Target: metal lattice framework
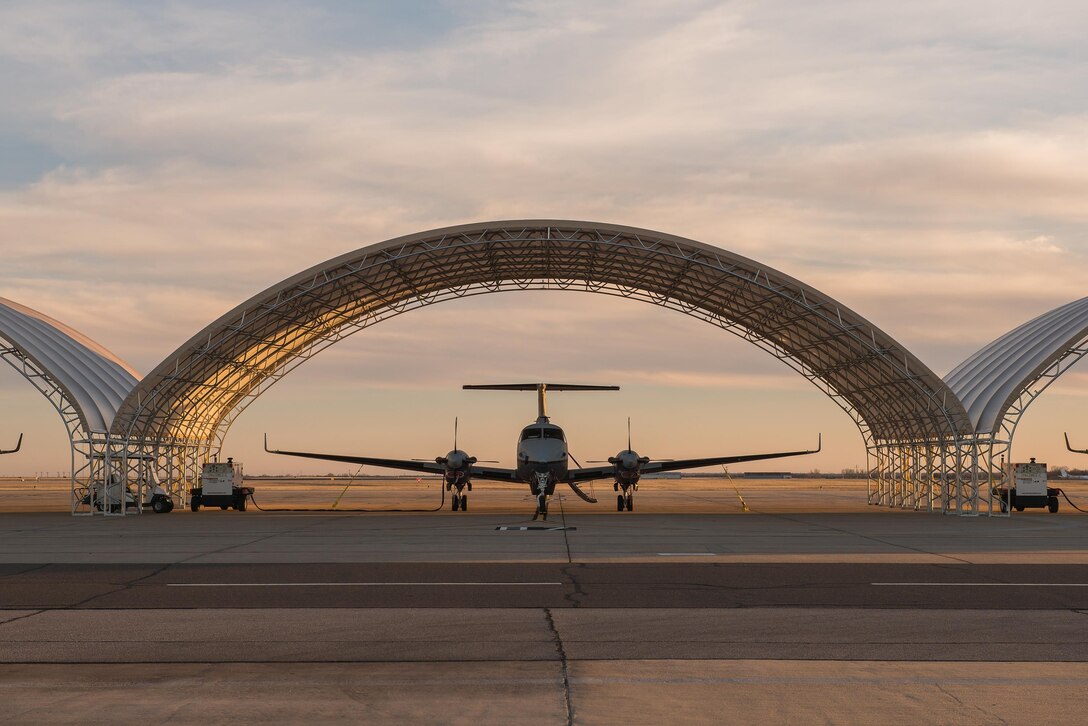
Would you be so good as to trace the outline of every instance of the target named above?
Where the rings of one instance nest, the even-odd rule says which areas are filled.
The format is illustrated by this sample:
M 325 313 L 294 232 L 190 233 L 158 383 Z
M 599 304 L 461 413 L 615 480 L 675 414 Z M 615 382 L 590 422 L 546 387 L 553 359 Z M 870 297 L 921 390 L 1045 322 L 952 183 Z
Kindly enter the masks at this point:
M 77 331 L 37 311 L 7 299 L 0 297 L 0 337 L 9 343 L 0 350 L 0 356 L 18 373 L 42 393 L 61 416 L 71 445 L 71 510 L 73 514 L 91 514 L 93 497 L 84 498 L 88 491 L 104 492 L 106 479 L 110 471 L 108 427 L 125 395 L 135 386 L 138 376 L 126 363 L 101 346 Z M 110 506 L 102 510 L 110 514 Z M 122 506 L 116 511 L 123 514 Z
M 519 221 L 468 225 L 412 235 L 373 245 L 320 264 L 264 291 L 220 318 L 176 351 L 142 381 L 124 401 L 113 423 L 112 437 L 151 448 L 175 462 L 163 476 L 193 474 L 200 459 L 216 454 L 231 423 L 247 405 L 292 369 L 330 345 L 379 321 L 417 308 L 467 296 L 514 290 L 562 290 L 614 295 L 674 309 L 741 336 L 787 364 L 831 397 L 858 424 L 879 479 L 887 468 L 887 447 L 953 441 L 971 430 L 966 411 L 942 380 L 896 341 L 857 314 L 817 290 L 755 261 L 694 241 L 647 230 L 582 222 Z
M 944 378 L 968 411 L 983 464 L 979 467 L 988 478 L 988 492 L 1008 479 L 1004 462 L 1012 463 L 1012 442 L 1018 423 L 1029 405 L 1061 375 L 1068 370 L 1088 352 L 1088 298 L 1082 298 L 1042 314 L 999 337 L 968 358 Z M 995 500 L 990 495 L 987 500 L 992 513 Z M 1007 513 L 1011 510 L 1006 502 L 1002 509 Z
M 891 337 L 821 292 L 758 262 L 694 241 L 642 229 L 582 222 L 517 221 L 467 225 L 416 234 L 373 245 L 322 263 L 264 291 L 220 318 L 177 350 L 141 382 L 130 367 L 86 337 L 30 309 L 0 298 L 0 336 L 11 343 L 0 355 L 43 393 L 60 413 L 72 442 L 73 513 L 77 511 L 82 492 L 117 475 L 125 485 L 159 483 L 183 503 L 204 462 L 217 455 L 232 423 L 249 404 L 297 366 L 338 341 L 383 320 L 425 306 L 468 296 L 518 290 L 562 290 L 619 296 L 676 310 L 744 338 L 790 366 L 830 397 L 852 418 L 864 438 L 869 466 L 869 503 L 974 515 L 994 507 L 993 486 L 1006 475 L 996 461 L 1009 453 L 1015 427 L 1026 406 L 1088 351 L 1088 297 L 1051 311 L 995 340 L 942 380 Z

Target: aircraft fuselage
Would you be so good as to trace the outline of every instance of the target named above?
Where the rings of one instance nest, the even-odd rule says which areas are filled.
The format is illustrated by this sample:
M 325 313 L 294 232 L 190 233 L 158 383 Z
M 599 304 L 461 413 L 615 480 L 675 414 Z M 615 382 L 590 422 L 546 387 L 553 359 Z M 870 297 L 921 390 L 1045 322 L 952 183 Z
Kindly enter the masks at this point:
M 516 454 L 518 478 L 528 483 L 533 494 L 553 495 L 557 482 L 566 481 L 569 469 L 567 444 L 562 428 L 542 417 L 522 430 L 518 441 Z

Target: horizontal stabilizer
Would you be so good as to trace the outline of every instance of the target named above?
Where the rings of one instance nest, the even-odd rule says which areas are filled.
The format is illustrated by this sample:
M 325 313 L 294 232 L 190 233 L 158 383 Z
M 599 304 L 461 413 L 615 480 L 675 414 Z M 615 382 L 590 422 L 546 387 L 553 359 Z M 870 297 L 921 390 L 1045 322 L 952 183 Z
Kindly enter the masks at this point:
M 590 385 L 545 383 L 500 384 L 464 385 L 462 389 L 469 390 L 533 391 L 537 392 L 538 402 L 538 421 L 547 421 L 546 402 L 546 392 L 551 391 L 612 391 L 619 390 L 619 386 L 608 386 Z
M 613 386 L 546 383 L 524 383 L 520 384 L 496 384 L 464 385 L 463 390 L 496 390 L 519 391 L 536 391 L 543 386 L 547 391 L 585 391 L 608 390 L 620 390 L 619 386 Z

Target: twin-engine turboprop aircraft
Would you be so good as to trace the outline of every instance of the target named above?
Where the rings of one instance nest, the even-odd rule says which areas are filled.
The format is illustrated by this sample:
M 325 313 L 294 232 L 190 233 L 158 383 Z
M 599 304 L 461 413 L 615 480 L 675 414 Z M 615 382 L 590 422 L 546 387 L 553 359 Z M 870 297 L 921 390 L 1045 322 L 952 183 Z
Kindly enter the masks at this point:
M 8 450 L 0 450 L 0 455 L 15 453 L 19 451 L 21 447 L 21 444 L 23 437 L 21 433 L 14 449 Z
M 599 386 L 564 384 L 535 383 L 527 384 L 465 385 L 466 390 L 537 391 L 538 418 L 521 431 L 516 450 L 517 467 L 513 469 L 477 466 L 478 459 L 455 447 L 444 457 L 438 457 L 432 462 L 275 450 L 268 449 L 266 436 L 265 451 L 276 454 L 443 474 L 447 490 L 456 489 L 452 499 L 452 510 L 467 511 L 467 495 L 464 490 L 471 491 L 473 479 L 527 483 L 537 499 L 536 516 L 547 518 L 549 496 L 553 495 L 557 484 L 565 483 L 583 500 L 592 503 L 598 501 L 579 489 L 578 483 L 593 480 L 613 478 L 615 491 L 624 490 L 617 498 L 617 509 L 633 510 L 633 493 L 642 474 L 817 453 L 821 449 L 800 451 L 676 460 L 641 457 L 630 446 L 609 459 L 607 466 L 569 468 L 568 464 L 573 458 L 569 453 L 563 429 L 549 421 L 546 408 L 546 391 L 582 391 L 619 390 L 619 386 Z

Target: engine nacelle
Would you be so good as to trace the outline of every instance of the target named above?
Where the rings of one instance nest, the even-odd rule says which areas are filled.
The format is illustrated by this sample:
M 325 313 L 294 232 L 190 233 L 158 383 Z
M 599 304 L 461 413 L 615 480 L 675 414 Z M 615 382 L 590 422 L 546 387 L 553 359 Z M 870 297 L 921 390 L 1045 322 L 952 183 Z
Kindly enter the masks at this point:
M 622 487 L 626 490 L 629 486 L 636 486 L 641 476 L 641 467 L 651 460 L 647 457 L 640 457 L 634 450 L 625 450 L 619 452 L 616 456 L 608 458 L 608 462 L 614 466 L 615 488 Z
M 459 490 L 463 487 L 467 487 L 471 492 L 471 466 L 477 462 L 477 457 L 468 456 L 466 452 L 456 449 L 451 451 L 444 457 L 436 457 L 435 462 L 444 466 L 444 477 L 447 491 L 455 486 Z

